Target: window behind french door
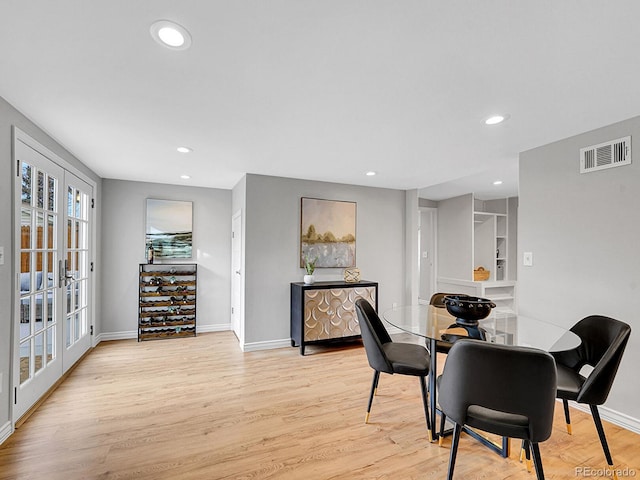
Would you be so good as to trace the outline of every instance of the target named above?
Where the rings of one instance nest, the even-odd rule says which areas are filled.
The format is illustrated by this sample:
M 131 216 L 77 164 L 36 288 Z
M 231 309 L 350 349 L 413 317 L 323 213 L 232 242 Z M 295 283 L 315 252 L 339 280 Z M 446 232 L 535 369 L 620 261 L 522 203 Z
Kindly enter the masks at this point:
M 93 187 L 50 159 L 54 155 L 21 132 L 14 134 L 15 176 L 15 222 L 16 268 L 15 343 L 13 359 L 13 382 L 15 397 L 13 412 L 14 421 L 20 418 L 90 347 L 91 299 L 90 259 L 91 255 L 91 223 L 90 205 Z

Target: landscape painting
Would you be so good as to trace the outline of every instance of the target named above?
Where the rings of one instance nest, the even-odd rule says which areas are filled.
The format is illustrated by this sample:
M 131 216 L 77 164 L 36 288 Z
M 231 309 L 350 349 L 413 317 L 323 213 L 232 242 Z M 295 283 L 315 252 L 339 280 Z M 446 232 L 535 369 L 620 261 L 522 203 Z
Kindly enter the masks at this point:
M 192 202 L 151 199 L 147 199 L 146 212 L 146 249 L 152 244 L 154 251 L 154 258 L 158 259 L 167 258 L 192 258 Z
M 316 260 L 315 268 L 339 268 L 354 267 L 356 263 L 356 202 L 326 200 L 302 197 L 301 202 L 301 228 L 300 257 L 301 267 L 304 267 L 305 258 L 311 261 Z

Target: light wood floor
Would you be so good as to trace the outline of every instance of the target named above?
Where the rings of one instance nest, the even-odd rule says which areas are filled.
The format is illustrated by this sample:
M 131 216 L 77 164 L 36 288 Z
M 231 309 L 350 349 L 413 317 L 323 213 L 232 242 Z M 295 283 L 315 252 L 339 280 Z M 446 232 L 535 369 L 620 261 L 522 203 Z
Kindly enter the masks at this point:
M 242 354 L 231 332 L 202 334 L 197 337 L 148 342 L 120 341 L 101 343 L 23 426 L 0 447 L 0 479 L 66 480 L 103 479 L 445 479 L 450 442 L 443 447 L 428 443 L 417 379 L 383 374 L 368 425 L 363 421 L 372 373 L 360 344 L 334 349 L 311 347 L 303 358 L 295 347 Z M 557 404 L 555 429 L 551 439 L 540 446 L 547 479 L 577 478 L 576 467 L 604 468 L 605 462 L 590 416 L 574 409 L 573 435 L 569 437 L 564 428 L 561 404 Z M 468 437 L 462 436 L 456 469 L 456 479 L 535 479 L 517 459 L 518 442 L 513 441 L 511 458 L 503 459 Z M 640 476 L 640 436 L 605 422 L 605 428 L 617 467 L 631 467 Z

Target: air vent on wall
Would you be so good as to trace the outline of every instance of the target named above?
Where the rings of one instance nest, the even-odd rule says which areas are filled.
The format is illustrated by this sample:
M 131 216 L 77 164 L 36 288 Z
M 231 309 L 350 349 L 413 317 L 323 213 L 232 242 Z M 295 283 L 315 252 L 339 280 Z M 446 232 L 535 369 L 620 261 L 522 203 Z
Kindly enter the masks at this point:
M 580 173 L 584 173 L 625 165 L 631 164 L 631 137 L 627 136 L 622 138 L 580 149 Z

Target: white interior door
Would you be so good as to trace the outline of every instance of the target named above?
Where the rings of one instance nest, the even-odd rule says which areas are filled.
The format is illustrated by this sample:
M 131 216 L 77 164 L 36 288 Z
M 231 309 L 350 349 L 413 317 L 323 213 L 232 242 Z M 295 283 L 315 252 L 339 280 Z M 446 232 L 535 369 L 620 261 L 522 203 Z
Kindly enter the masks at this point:
M 16 169 L 14 206 L 15 212 L 15 254 L 16 288 L 14 313 L 15 329 L 12 381 L 14 392 L 13 421 L 17 420 L 92 346 L 90 337 L 92 304 L 91 290 L 92 226 L 91 201 L 93 187 L 62 167 L 60 159 L 24 134 L 15 134 L 14 139 L 14 152 Z
M 242 278 L 242 216 L 240 211 L 232 217 L 232 310 L 231 314 L 232 320 L 232 329 L 242 345 L 244 341 L 242 318 L 242 288 L 243 290 Z

